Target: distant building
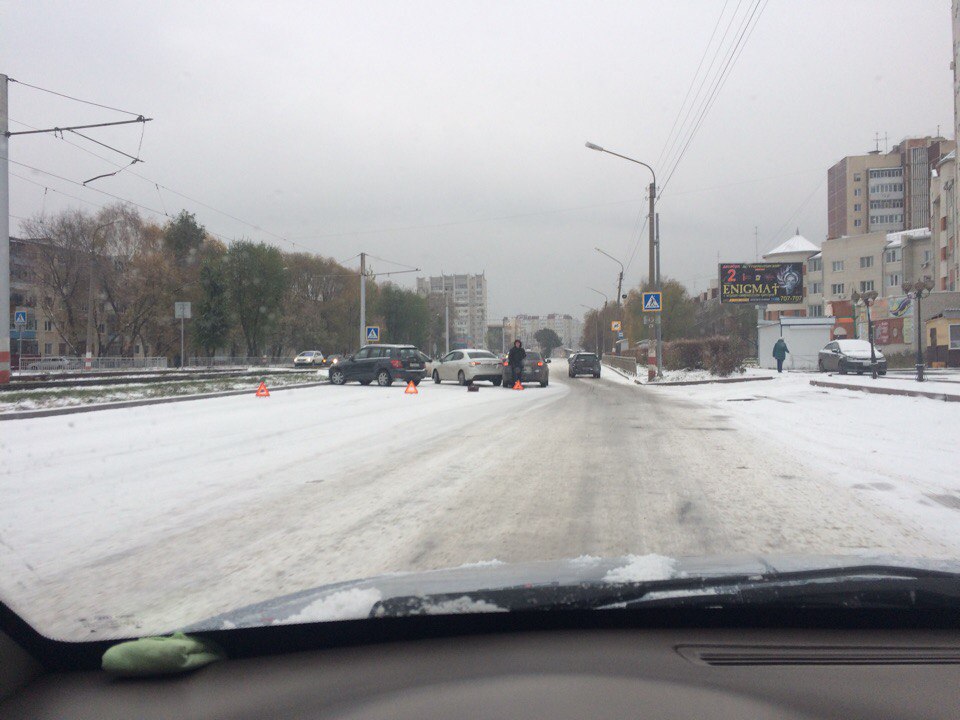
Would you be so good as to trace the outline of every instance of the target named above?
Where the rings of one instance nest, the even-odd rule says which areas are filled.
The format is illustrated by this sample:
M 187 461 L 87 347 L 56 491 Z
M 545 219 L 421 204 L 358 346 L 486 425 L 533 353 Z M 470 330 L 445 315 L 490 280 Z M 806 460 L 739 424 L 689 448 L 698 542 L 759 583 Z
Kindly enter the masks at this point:
M 535 333 L 542 329 L 548 328 L 554 331 L 560 338 L 564 347 L 573 348 L 579 347 L 582 330 L 582 320 L 567 314 L 529 315 L 522 314 L 512 317 L 504 317 L 502 322 L 504 340 L 507 347 L 511 345 L 515 339 L 520 339 L 526 347 L 536 347 Z
M 937 165 L 935 174 L 931 181 L 931 234 L 932 270 L 928 273 L 935 282 L 935 289 L 941 291 L 957 291 L 960 280 L 960 256 L 957 251 L 957 192 L 956 151 L 945 156 Z M 912 281 L 919 278 L 906 278 Z
M 763 262 L 794 262 L 807 263 L 809 259 L 821 251 L 816 245 L 801 235 L 798 228 L 796 234 L 762 256 Z M 806 302 L 796 304 L 772 304 L 768 305 L 765 317 L 768 320 L 775 320 L 780 317 L 797 316 L 806 316 L 817 313 L 811 313 Z M 803 276 L 804 286 L 804 301 L 808 292 L 808 269 L 805 265 Z
M 487 322 L 487 284 L 484 273 L 478 274 L 455 274 L 417 278 L 416 292 L 424 296 L 437 295 L 445 297 L 449 303 L 450 325 L 451 331 L 450 344 L 451 348 L 473 347 L 482 348 L 486 346 Z
M 889 152 L 882 154 L 877 150 L 863 155 L 847 156 L 828 169 L 828 239 L 877 232 L 890 232 L 930 226 L 930 183 L 931 171 L 945 155 L 956 148 L 955 142 L 943 137 L 905 138 Z

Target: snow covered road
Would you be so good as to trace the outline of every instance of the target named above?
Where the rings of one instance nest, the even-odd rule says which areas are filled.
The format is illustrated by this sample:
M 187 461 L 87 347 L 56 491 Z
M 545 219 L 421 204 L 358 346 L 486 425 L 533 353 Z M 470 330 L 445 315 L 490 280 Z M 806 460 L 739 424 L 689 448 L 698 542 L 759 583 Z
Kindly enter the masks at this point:
M 692 388 L 641 388 L 609 378 L 567 380 L 563 360 L 553 363 L 551 386 L 516 392 L 484 386 L 478 394 L 453 385 L 422 384 L 418 396 L 404 395 L 402 387 L 324 387 L 289 391 L 266 398 L 235 397 L 6 423 L 0 438 L 0 595 L 19 613 L 49 635 L 72 639 L 163 632 L 254 602 L 323 584 L 388 572 L 432 569 L 488 560 L 515 561 L 652 553 L 671 556 L 755 553 L 867 553 L 956 557 L 960 536 L 920 513 L 902 512 L 832 475 L 821 459 L 807 458 L 790 443 L 787 407 L 796 400 L 771 401 L 770 425 L 756 422 L 756 403 L 731 402 L 736 391 Z

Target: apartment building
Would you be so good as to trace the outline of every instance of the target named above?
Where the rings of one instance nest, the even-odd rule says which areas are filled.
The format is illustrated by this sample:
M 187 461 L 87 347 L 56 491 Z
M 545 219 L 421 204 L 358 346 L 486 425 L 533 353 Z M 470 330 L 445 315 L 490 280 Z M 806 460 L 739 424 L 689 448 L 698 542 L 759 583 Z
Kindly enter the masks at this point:
M 573 348 L 579 347 L 582 333 L 582 320 L 566 314 L 530 315 L 521 314 L 516 316 L 503 318 L 503 337 L 508 347 L 515 339 L 520 339 L 526 347 L 536 347 L 535 333 L 545 328 L 553 330 L 560 338 L 564 347 Z
M 906 229 L 929 226 L 931 205 L 931 172 L 944 156 L 956 148 L 956 142 L 939 137 L 906 138 L 887 153 L 881 154 L 878 150 L 862 155 L 846 156 L 828 170 L 828 239 L 877 232 L 894 232 Z
M 960 277 L 960 257 L 957 252 L 956 153 L 952 152 L 943 158 L 937 166 L 935 175 L 931 181 L 931 245 L 933 270 L 930 274 L 934 281 L 936 290 L 945 291 L 957 291 Z
M 483 348 L 486 344 L 488 291 L 485 274 L 455 274 L 417 278 L 416 290 L 422 296 L 443 295 L 449 304 L 451 332 L 451 348 L 472 347 Z

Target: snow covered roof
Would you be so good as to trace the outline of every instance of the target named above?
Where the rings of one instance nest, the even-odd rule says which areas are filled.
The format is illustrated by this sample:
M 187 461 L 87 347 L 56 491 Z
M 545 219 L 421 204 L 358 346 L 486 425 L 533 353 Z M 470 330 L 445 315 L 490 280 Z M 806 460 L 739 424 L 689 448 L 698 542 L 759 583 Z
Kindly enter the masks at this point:
M 804 237 L 798 233 L 781 244 L 772 250 L 765 254 L 765 257 L 776 255 L 807 252 L 812 253 L 818 252 L 821 249 Z
M 887 243 L 886 247 L 891 248 L 902 247 L 904 237 L 909 240 L 923 240 L 931 238 L 931 233 L 929 228 L 916 228 L 908 230 L 895 232 L 887 234 Z
M 822 252 L 817 252 L 817 253 L 813 255 L 809 258 L 807 259 L 817 259 L 822 258 Z

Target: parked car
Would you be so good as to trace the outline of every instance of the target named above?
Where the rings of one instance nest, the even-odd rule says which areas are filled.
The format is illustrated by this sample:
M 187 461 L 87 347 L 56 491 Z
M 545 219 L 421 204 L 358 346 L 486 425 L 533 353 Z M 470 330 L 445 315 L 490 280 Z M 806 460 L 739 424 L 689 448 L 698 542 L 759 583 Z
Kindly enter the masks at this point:
M 585 352 L 571 355 L 568 360 L 569 369 L 568 373 L 570 377 L 575 377 L 582 374 L 588 374 L 596 378 L 601 377 L 601 363 L 599 357 L 594 353 L 590 353 Z
M 862 374 L 866 371 L 871 371 L 871 345 L 867 340 L 848 339 L 830 342 L 819 352 L 818 361 L 818 368 L 821 372 L 834 371 L 844 374 L 854 371 L 858 374 Z M 874 346 L 874 352 L 879 374 L 886 374 L 887 368 L 887 362 L 881 351 Z
M 452 351 L 434 363 L 431 375 L 435 383 L 440 383 L 444 381 L 456 381 L 461 385 L 466 385 L 475 381 L 490 381 L 496 386 L 501 384 L 503 375 L 500 360 L 492 353 L 488 351 L 468 348 Z
M 549 380 L 549 367 L 550 359 L 545 359 L 539 352 L 527 350 L 522 372 L 521 384 L 537 382 L 543 387 L 547 387 Z M 502 381 L 502 386 L 508 389 L 513 388 L 514 380 L 512 370 L 505 358 L 501 361 Z
M 70 358 L 59 356 L 48 356 L 28 365 L 28 370 L 65 370 L 71 368 L 74 363 Z
M 417 386 L 424 377 L 424 363 L 420 351 L 413 345 L 367 345 L 354 354 L 341 360 L 332 366 L 329 372 L 330 382 L 335 385 L 341 385 L 354 380 L 363 385 L 367 385 L 374 381 L 381 386 L 389 386 L 395 381 L 407 382 L 412 380 Z
M 324 359 L 324 357 L 321 351 L 315 350 L 310 350 L 308 351 L 304 351 L 297 355 L 293 361 L 294 367 L 313 366 L 322 366 Z

